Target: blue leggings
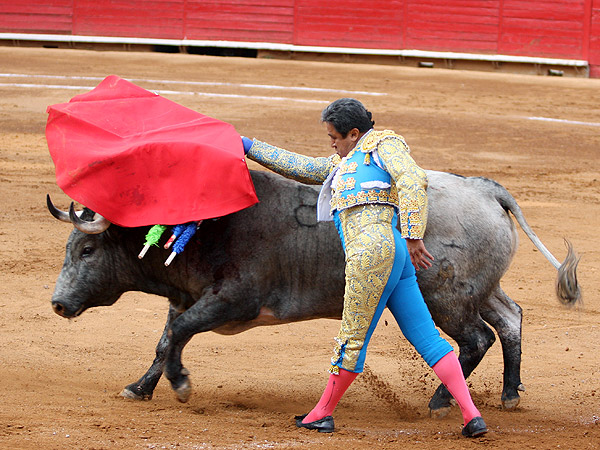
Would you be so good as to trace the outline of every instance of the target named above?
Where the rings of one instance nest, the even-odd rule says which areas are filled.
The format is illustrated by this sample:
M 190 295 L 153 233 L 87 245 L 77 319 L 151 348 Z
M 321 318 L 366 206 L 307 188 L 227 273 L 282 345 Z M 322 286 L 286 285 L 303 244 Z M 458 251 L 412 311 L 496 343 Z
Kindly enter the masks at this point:
M 441 336 L 435 325 L 417 284 L 415 270 L 412 264 L 405 240 L 401 236 L 396 226 L 397 222 L 397 215 L 394 211 L 391 225 L 393 230 L 394 260 L 390 274 L 378 302 L 373 304 L 374 308 L 366 314 L 371 313 L 370 322 L 360 349 L 361 342 L 352 344 L 359 353 L 357 358 L 352 357 L 350 362 L 344 360 L 345 347 L 344 342 L 338 342 L 340 346 L 337 352 L 338 360 L 332 360 L 333 366 L 354 372 L 363 372 L 368 343 L 385 307 L 389 308 L 404 335 L 430 367 L 434 365 L 444 356 L 453 350 L 452 346 Z M 337 212 L 334 217 L 343 244 L 346 251 L 345 237 Z

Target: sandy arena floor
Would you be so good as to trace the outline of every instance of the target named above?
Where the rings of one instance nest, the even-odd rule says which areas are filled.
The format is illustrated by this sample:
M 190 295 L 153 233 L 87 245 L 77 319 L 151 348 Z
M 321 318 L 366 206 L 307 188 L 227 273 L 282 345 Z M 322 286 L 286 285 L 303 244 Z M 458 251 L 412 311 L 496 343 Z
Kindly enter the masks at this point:
M 600 237 L 600 80 L 547 77 L 378 66 L 157 54 L 0 47 L 0 356 L 0 449 L 214 449 L 308 448 L 329 449 L 402 448 L 456 449 L 487 448 L 506 449 L 600 449 Z M 51 218 L 44 204 L 47 192 L 62 209 L 71 201 L 57 188 L 44 134 L 46 106 L 67 101 L 111 74 L 117 74 L 147 88 L 180 91 L 165 96 L 184 105 L 233 124 L 240 133 L 311 155 L 329 155 L 328 139 L 318 117 L 325 104 L 344 95 L 358 97 L 374 114 L 377 128 L 392 128 L 405 136 L 418 163 L 426 168 L 494 178 L 514 194 L 537 234 L 560 260 L 566 255 L 562 239 L 568 236 L 581 256 L 579 279 L 584 291 L 584 308 L 569 310 L 560 306 L 552 291 L 556 272 L 520 231 L 521 245 L 502 287 L 524 310 L 522 379 L 527 389 L 516 412 L 501 410 L 502 356 L 498 341 L 468 381 L 491 431 L 482 439 L 468 440 L 460 436 L 461 418 L 457 409 L 441 421 L 429 418 L 427 404 L 438 383 L 402 337 L 393 321 L 381 322 L 371 343 L 367 371 L 355 382 L 336 410 L 337 433 L 326 435 L 295 428 L 292 416 L 310 410 L 322 392 L 337 321 L 323 320 L 255 329 L 230 337 L 209 333 L 195 337 L 184 352 L 184 363 L 191 372 L 194 394 L 187 404 L 178 403 L 165 379 L 161 380 L 150 402 L 127 401 L 118 395 L 124 386 L 136 380 L 149 366 L 166 317 L 167 300 L 139 293 L 127 293 L 113 307 L 90 310 L 71 322 L 52 313 L 50 299 L 64 256 L 64 244 L 72 228 Z M 208 85 L 172 84 L 165 81 L 227 83 Z M 79 90 L 59 89 L 40 85 L 88 86 Z

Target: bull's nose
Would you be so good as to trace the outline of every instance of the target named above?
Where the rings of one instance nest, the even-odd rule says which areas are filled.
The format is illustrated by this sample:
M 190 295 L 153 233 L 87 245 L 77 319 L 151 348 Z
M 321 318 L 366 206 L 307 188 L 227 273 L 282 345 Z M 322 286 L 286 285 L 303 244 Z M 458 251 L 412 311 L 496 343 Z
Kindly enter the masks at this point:
M 59 299 L 57 300 L 51 300 L 52 307 L 55 313 L 65 318 L 72 318 L 76 317 L 82 313 L 84 309 L 85 309 L 83 305 L 70 303 L 67 299 Z
M 65 309 L 64 305 L 57 301 L 52 301 L 52 307 L 54 312 L 59 315 L 63 317 L 65 317 Z

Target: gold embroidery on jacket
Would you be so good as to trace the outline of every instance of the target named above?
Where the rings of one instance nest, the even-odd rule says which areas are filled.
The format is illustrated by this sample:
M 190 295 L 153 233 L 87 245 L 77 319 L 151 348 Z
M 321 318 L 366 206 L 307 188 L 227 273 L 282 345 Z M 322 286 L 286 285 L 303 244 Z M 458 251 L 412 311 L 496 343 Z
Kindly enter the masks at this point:
M 340 192 L 348 190 L 352 190 L 354 189 L 356 184 L 356 180 L 354 178 L 350 177 L 345 180 L 341 179 L 339 181 L 336 187 L 336 190 Z
M 356 173 L 358 165 L 357 162 L 353 162 L 349 163 L 344 163 L 340 164 L 340 166 L 339 171 L 340 175 L 354 173 Z
M 397 189 L 390 189 L 390 192 L 386 191 L 382 191 L 375 189 L 365 191 L 361 191 L 356 194 L 350 194 L 345 198 L 338 195 L 333 196 L 330 202 L 331 207 L 331 211 L 338 210 L 340 211 L 347 208 L 363 204 L 372 203 L 385 204 L 394 206 L 398 206 Z M 344 190 L 336 190 L 338 194 Z
M 398 138 L 404 142 L 403 136 L 397 134 L 391 130 L 384 130 L 380 131 L 376 130 L 372 130 L 368 135 L 366 135 L 360 146 L 360 151 L 367 153 L 369 153 L 375 149 L 378 145 L 381 140 L 390 137 Z M 405 145 L 408 152 L 408 146 Z
M 377 147 L 378 154 L 383 163 L 385 168 L 394 180 L 398 192 L 400 215 L 400 230 L 403 238 L 422 239 L 424 235 L 427 218 L 428 201 L 426 192 L 427 184 L 427 177 L 425 171 L 418 166 L 410 155 L 410 151 L 403 138 L 390 131 L 368 133 L 367 139 L 363 144 L 363 148 Z

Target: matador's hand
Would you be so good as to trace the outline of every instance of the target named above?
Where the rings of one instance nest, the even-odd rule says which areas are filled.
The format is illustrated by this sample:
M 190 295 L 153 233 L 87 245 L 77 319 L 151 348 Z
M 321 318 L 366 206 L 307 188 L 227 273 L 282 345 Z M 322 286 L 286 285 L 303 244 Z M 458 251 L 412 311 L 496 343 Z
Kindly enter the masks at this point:
M 406 239 L 408 249 L 411 259 L 413 265 L 417 271 L 421 269 L 419 268 L 427 269 L 432 266 L 432 262 L 434 258 L 427 250 L 424 245 L 423 240 L 419 239 Z
M 242 141 L 244 150 L 244 153 L 247 154 L 253 144 L 253 140 L 248 138 L 244 136 L 241 136 Z

